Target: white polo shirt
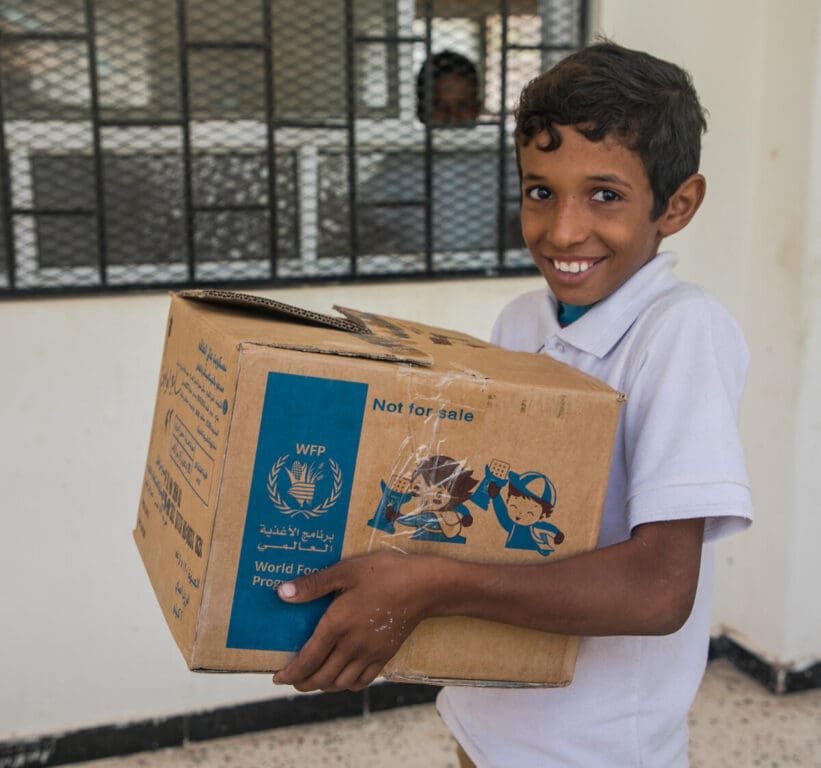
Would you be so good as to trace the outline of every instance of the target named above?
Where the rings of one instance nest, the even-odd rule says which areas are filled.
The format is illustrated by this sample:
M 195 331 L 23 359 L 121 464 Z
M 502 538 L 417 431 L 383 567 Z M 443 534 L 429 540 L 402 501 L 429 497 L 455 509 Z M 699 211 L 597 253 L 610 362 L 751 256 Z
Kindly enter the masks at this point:
M 748 367 L 748 353 L 741 331 L 723 307 L 698 287 L 678 281 L 672 272 L 676 259 L 671 253 L 660 253 L 614 293 L 565 329 L 557 321 L 557 300 L 547 288 L 520 296 L 503 310 L 494 328 L 492 341 L 508 349 L 544 353 L 592 375 L 627 395 L 617 432 L 599 542 L 600 548 L 629 538 L 632 528 L 643 523 L 705 517 L 705 542 L 698 589 L 691 617 L 677 633 L 661 637 L 624 636 L 582 639 L 573 683 L 564 689 L 445 688 L 436 701 L 443 719 L 478 767 L 682 768 L 688 765 L 687 715 L 703 675 L 709 642 L 713 539 L 748 527 L 752 519 L 750 492 L 737 426 L 738 409 Z

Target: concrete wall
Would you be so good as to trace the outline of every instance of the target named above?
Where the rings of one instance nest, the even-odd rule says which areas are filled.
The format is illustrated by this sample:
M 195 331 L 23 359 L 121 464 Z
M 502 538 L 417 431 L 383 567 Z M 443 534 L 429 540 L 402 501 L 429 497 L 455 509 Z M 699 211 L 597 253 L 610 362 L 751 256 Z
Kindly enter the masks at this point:
M 821 413 L 816 393 L 820 374 L 819 218 L 810 216 L 821 205 L 821 98 L 818 0 L 744 2 L 601 0 L 597 26 L 618 41 L 679 62 L 691 71 L 711 115 L 702 164 L 709 186 L 707 202 L 691 227 L 668 244 L 683 254 L 679 274 L 703 283 L 729 306 L 744 327 L 754 359 L 741 424 L 754 487 L 757 521 L 753 530 L 718 546 L 715 626 L 773 662 L 799 666 L 821 659 L 821 604 L 815 592 L 821 575 L 815 552 L 821 529 L 815 503 L 821 490 L 817 462 Z M 0 611 L 4 626 L 0 650 L 0 740 L 189 711 L 291 693 L 271 687 L 268 676 L 214 676 L 189 674 L 169 637 L 131 541 L 156 386 L 167 301 L 163 293 L 105 298 L 0 302 L 0 394 L 0 473 L 3 533 L 0 537 Z M 277 292 L 277 298 L 326 311 L 335 303 L 387 312 L 486 336 L 495 313 L 509 298 L 540 283 L 537 278 L 357 287 L 306 288 Z
M 789 13 L 776 3 L 759 4 L 758 23 L 749 37 L 760 41 L 759 57 L 749 63 L 757 94 L 749 103 L 749 113 L 739 112 L 735 118 L 755 125 L 757 140 L 747 149 L 752 182 L 743 206 L 749 211 L 748 243 L 737 264 L 742 299 L 741 316 L 755 357 L 742 421 L 759 517 L 755 532 L 727 543 L 721 563 L 728 588 L 723 592 L 719 615 L 729 634 L 770 660 L 801 667 L 821 657 L 821 603 L 818 599 L 819 568 L 813 545 L 821 532 L 811 493 L 820 489 L 817 468 L 821 411 L 817 397 L 819 376 L 818 320 L 820 311 L 818 217 L 819 89 L 819 5 L 813 2 L 791 3 Z

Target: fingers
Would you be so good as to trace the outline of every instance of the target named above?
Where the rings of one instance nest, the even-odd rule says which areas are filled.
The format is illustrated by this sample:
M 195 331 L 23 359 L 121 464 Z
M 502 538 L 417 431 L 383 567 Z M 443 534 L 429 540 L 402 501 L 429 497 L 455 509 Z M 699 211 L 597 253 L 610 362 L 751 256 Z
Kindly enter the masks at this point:
M 358 660 L 354 660 L 345 667 L 335 678 L 332 689 L 324 688 L 322 690 L 360 690 L 368 684 L 360 685 L 359 680 L 367 666 Z
M 296 690 L 303 692 L 322 690 L 328 692 L 333 692 L 346 689 L 345 683 L 346 661 L 340 654 L 332 654 L 316 672 L 307 678 L 294 680 L 291 684 Z M 275 679 L 279 683 L 279 676 Z
M 390 653 L 375 653 L 353 633 L 347 632 L 341 634 L 333 621 L 326 615 L 317 626 L 313 634 L 294 658 L 273 677 L 274 683 L 291 685 L 298 690 L 304 692 L 316 690 L 334 691 L 343 689 L 360 690 L 365 687 L 377 677 Z
M 347 656 L 342 653 L 333 653 L 316 673 L 304 680 L 298 680 L 290 684 L 297 690 L 304 692 L 320 690 L 327 692 L 334 692 L 346 690 L 357 691 L 364 689 L 378 677 L 384 666 L 382 662 L 364 663 L 357 659 L 346 664 Z M 274 679 L 277 683 L 281 683 L 279 673 Z
M 282 584 L 277 589 L 278 596 L 284 601 L 290 603 L 300 603 L 309 602 L 342 589 L 346 586 L 344 578 L 345 570 L 345 565 L 341 562 L 322 570 Z
M 322 630 L 321 621 L 314 633 L 305 644 L 296 657 L 274 676 L 274 682 L 278 684 L 291 684 L 299 690 L 303 690 L 302 686 L 313 677 L 322 666 L 327 663 L 336 646 L 335 639 L 325 634 Z M 338 668 L 334 671 L 338 673 L 345 665 L 338 662 Z M 307 688 L 311 690 L 316 688 Z
M 350 690 L 362 690 L 373 682 L 381 673 L 384 665 L 380 662 L 369 665 L 354 684 L 350 686 Z
M 360 690 L 365 687 L 377 677 L 383 666 L 381 662 L 371 662 L 363 660 L 342 645 L 337 646 L 317 665 L 315 660 L 322 656 L 322 652 L 306 646 L 296 658 L 274 676 L 274 683 L 292 685 L 295 689 L 304 692 L 319 690 L 330 692 L 344 690 Z
M 296 657 L 274 676 L 274 683 L 292 685 L 299 691 L 320 690 L 362 689 L 375 679 L 418 620 L 407 622 L 407 609 L 394 588 L 394 583 L 384 576 L 395 571 L 399 556 L 381 553 L 343 561 L 325 570 L 296 579 L 280 586 L 278 592 L 280 598 L 289 603 L 304 603 L 335 592 L 335 598 Z
M 378 662 L 367 665 L 363 665 L 358 662 L 349 665 L 337 678 L 333 689 L 322 689 L 325 690 L 344 690 L 359 691 L 369 686 L 380 674 L 384 666 L 382 662 Z

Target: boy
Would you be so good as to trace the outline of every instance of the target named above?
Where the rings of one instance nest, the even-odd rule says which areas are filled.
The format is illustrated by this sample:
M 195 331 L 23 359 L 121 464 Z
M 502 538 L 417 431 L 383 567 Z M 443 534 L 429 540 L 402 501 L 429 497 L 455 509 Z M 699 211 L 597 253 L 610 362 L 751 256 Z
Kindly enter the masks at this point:
M 445 50 L 434 55 L 423 64 L 417 76 L 417 116 L 424 125 L 428 122 L 428 111 L 432 125 L 460 125 L 474 123 L 477 119 L 481 110 L 478 72 L 476 66 L 466 57 L 453 51 Z M 427 104 L 426 93 L 432 88 L 431 104 Z
M 686 227 L 702 201 L 706 184 L 698 169 L 703 113 L 688 76 L 673 64 L 605 42 L 573 54 L 526 87 L 517 110 L 516 144 L 522 183 L 522 229 L 533 258 L 548 283 L 546 289 L 521 296 L 503 311 L 494 329 L 493 340 L 505 347 L 549 354 L 601 379 L 628 395 L 619 423 L 598 549 L 590 553 L 531 566 L 489 566 L 425 557 L 380 554 L 341 563 L 325 572 L 279 588 L 282 599 L 304 601 L 334 590 L 339 594 L 300 655 L 274 679 L 303 689 L 359 687 L 368 683 L 421 617 L 459 614 L 582 636 L 574 681 L 568 688 L 514 690 L 446 687 L 438 698 L 439 713 L 477 766 L 643 766 L 680 768 L 687 765 L 687 713 L 704 671 L 710 624 L 711 557 L 703 543 L 748 526 L 752 507 L 735 419 L 748 363 L 743 337 L 728 314 L 699 288 L 675 280 L 672 255 L 656 252 L 662 239 Z M 363 629 L 374 610 L 392 610 L 396 632 L 378 647 Z

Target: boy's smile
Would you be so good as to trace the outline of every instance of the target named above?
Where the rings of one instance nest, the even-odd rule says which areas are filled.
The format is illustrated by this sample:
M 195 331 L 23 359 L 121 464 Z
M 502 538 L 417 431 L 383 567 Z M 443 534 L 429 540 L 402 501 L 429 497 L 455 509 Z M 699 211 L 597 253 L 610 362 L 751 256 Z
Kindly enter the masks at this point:
M 589 305 L 605 299 L 655 256 L 663 235 L 659 225 L 664 216 L 654 222 L 649 219 L 654 200 L 648 176 L 638 155 L 611 137 L 598 142 L 588 140 L 572 126 L 556 126 L 562 138 L 561 147 L 549 152 L 538 148 L 549 143 L 546 132 L 537 135 L 527 145 L 518 147 L 522 178 L 522 232 L 532 257 L 558 299 L 566 304 Z

